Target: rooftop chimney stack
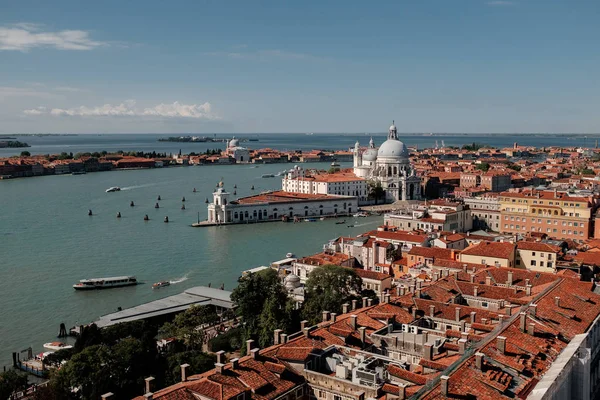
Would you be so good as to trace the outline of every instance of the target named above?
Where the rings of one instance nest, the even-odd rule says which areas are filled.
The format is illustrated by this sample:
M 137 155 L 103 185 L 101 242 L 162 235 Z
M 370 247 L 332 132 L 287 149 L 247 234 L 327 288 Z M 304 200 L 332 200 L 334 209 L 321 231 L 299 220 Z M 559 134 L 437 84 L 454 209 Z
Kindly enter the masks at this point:
M 106 393 L 102 395 L 101 394 L 101 399 L 104 400 L 109 400 L 113 398 L 114 394 L 111 392 L 107 392 L 109 393 Z
M 526 332 L 526 314 L 525 312 L 521 312 L 520 315 L 520 331 L 522 332 Z
M 182 382 L 186 382 L 187 380 L 187 367 L 188 369 L 190 365 L 186 363 L 180 365 L 181 379 Z
M 537 305 L 538 304 L 531 304 L 529 309 L 530 311 L 530 315 L 531 313 L 532 317 L 536 317 Z
M 430 313 L 430 317 L 432 317 L 433 318 L 435 314 L 435 305 L 430 305 L 429 308 Z
M 475 281 L 475 276 L 474 274 L 470 274 L 470 283 L 474 283 Z
M 483 360 L 484 354 L 480 352 L 478 352 L 475 354 L 476 358 L 476 367 L 478 370 L 483 371 Z
M 532 290 L 532 285 L 528 284 L 526 287 L 526 294 L 527 296 L 531 296 Z
M 144 394 L 144 398 L 147 400 L 153 400 L 153 393 L 152 392 Z
M 352 307 L 352 311 L 356 310 L 357 308 L 357 301 L 358 300 L 354 299 L 351 301 Z
M 449 377 L 445 375 L 444 375 L 440 377 L 440 386 L 441 394 L 444 396 L 448 396 L 449 388 Z
M 357 329 L 357 315 L 351 315 L 350 318 L 350 324 L 353 330 Z
M 308 321 L 306 320 L 304 320 L 300 322 L 300 325 L 301 331 L 305 331 L 304 330 L 307 326 L 308 325 Z
M 533 322 L 528 324 L 528 328 L 527 333 L 532 336 L 534 336 L 535 332 L 535 324 Z
M 280 336 L 282 332 L 282 330 L 280 329 L 275 329 L 274 332 L 274 344 L 276 345 L 280 344 Z
M 284 344 L 287 343 L 287 334 L 283 333 L 280 336 L 280 344 Z
M 460 315 L 461 309 L 462 308 L 459 307 L 455 308 L 455 319 L 458 323 L 460 320 Z
M 467 340 L 463 338 L 458 340 L 459 352 L 461 355 L 465 353 L 466 349 Z
M 389 303 L 390 301 L 390 294 L 388 293 L 387 292 L 384 296 L 384 301 L 385 303 Z
M 406 398 L 406 385 L 402 383 L 399 383 L 398 385 L 399 389 L 398 398 L 400 400 L 405 400 Z
M 513 273 L 512 271 L 508 271 L 507 285 L 510 286 L 514 285 L 513 284 Z
M 259 353 L 259 348 L 252 348 L 250 352 L 252 359 L 258 359 Z
M 528 278 L 525 279 L 525 284 L 526 286 L 530 284 L 530 279 Z
M 254 344 L 254 340 L 250 339 L 246 341 L 246 354 L 249 355 L 251 350 L 252 349 Z
M 470 313 L 470 323 L 472 324 L 476 322 L 476 313 L 477 312 L 473 311 L 471 312 Z
M 337 313 L 331 313 L 331 322 L 336 322 L 337 317 Z
M 555 306 L 559 308 L 560 308 L 560 298 L 559 296 L 555 296 Z
M 217 357 L 217 358 L 216 362 L 222 364 L 226 363 L 225 362 L 225 351 L 222 350 L 215 353 Z
M 363 344 L 367 343 L 366 342 L 366 327 L 360 327 L 358 328 L 360 335 L 360 339 Z
M 423 358 L 426 360 L 431 361 L 433 357 L 433 348 L 431 344 L 424 344 L 423 347 Z
M 474 289 L 474 297 L 478 297 L 478 286 L 475 286 Z
M 146 378 L 145 379 L 145 393 L 152 393 L 153 389 L 154 382 L 155 378 L 151 376 Z
M 371 307 L 373 303 L 373 299 L 372 298 L 368 298 L 367 301 L 368 308 L 369 307 Z
M 329 320 L 329 311 L 322 311 L 322 322 L 328 322 Z
M 368 298 L 367 297 L 363 297 L 362 300 L 362 308 L 368 307 L 367 306 L 367 302 Z
M 501 354 L 505 354 L 506 350 L 506 337 L 502 336 L 498 336 L 497 339 L 497 348 Z
M 349 311 L 349 307 L 350 307 L 349 303 L 344 303 L 342 306 L 342 312 L 343 314 L 347 314 Z
M 230 360 L 231 364 L 232 370 L 235 370 L 239 368 L 239 360 L 238 358 L 234 358 Z
M 485 284 L 489 286 L 490 284 L 491 286 L 491 278 L 490 276 L 486 276 L 485 280 Z

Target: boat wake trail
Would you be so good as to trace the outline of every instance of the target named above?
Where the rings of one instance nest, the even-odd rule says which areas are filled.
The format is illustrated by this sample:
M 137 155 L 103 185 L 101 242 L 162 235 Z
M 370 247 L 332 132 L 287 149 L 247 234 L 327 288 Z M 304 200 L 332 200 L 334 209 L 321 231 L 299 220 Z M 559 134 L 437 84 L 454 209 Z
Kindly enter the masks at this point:
M 369 222 L 361 224 L 355 224 L 354 227 L 359 227 L 369 225 L 380 223 L 381 222 L 375 221 L 371 221 L 373 222 Z
M 139 188 L 154 186 L 157 184 L 155 183 L 151 183 L 147 184 L 137 185 L 132 186 L 124 187 L 121 188 L 122 192 L 124 190 L 131 190 Z
M 187 275 L 186 273 L 183 277 L 172 280 L 169 281 L 170 284 L 177 284 L 186 281 L 188 278 L 189 272 Z

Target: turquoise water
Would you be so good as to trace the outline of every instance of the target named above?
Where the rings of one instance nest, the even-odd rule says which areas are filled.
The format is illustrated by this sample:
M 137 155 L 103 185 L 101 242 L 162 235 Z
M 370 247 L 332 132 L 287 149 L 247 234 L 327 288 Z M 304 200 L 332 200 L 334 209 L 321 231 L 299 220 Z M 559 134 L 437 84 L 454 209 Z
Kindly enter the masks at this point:
M 33 345 L 34 351 L 42 352 L 42 343 L 54 340 L 62 321 L 69 327 L 81 323 L 88 323 L 107 313 L 180 292 L 189 287 L 211 283 L 214 287 L 224 283 L 226 289 L 232 290 L 241 271 L 284 258 L 287 251 L 304 256 L 320 251 L 324 242 L 341 235 L 355 235 L 375 227 L 382 222 L 382 217 L 361 218 L 357 227 L 351 228 L 328 221 L 309 223 L 274 223 L 204 228 L 191 228 L 199 211 L 201 220 L 206 218 L 205 198 L 210 197 L 216 184 L 222 178 L 230 191 L 236 183 L 238 197 L 281 187 L 280 178 L 265 179 L 260 177 L 263 173 L 277 173 L 291 164 L 259 166 L 212 166 L 105 172 L 74 176 L 51 176 L 0 181 L 0 320 L 0 365 L 9 365 L 11 353 Z M 80 279 L 115 275 L 135 275 L 147 284 L 134 287 L 90 292 L 76 292 L 70 287 Z M 153 291 L 150 284 L 163 280 L 179 280 L 183 282 Z M 110 186 L 121 186 L 121 192 L 104 193 Z M 153 208 L 159 194 L 162 198 L 159 209 Z M 180 210 L 183 195 L 186 199 L 186 210 Z M 328 168 L 326 163 L 311 165 L 318 168 Z M 169 216 L 170 224 L 163 223 L 164 216 Z M 93 210 L 93 217 L 86 215 L 89 208 Z M 148 214 L 151 220 L 143 221 L 144 214 Z M 115 218 L 118 211 L 123 215 L 121 219 Z M 128 206 L 132 199 L 136 207 Z

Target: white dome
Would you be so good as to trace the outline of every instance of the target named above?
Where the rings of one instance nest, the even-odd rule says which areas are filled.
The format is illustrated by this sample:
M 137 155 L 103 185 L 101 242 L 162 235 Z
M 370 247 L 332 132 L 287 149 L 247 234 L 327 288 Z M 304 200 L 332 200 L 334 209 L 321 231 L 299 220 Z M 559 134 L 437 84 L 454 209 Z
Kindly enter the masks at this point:
M 409 154 L 408 150 L 404 143 L 398 140 L 392 139 L 388 139 L 380 146 L 378 152 L 377 157 L 398 158 L 408 158 Z
M 239 140 L 234 137 L 229 143 L 229 148 L 231 148 L 238 147 L 239 145 Z
M 396 131 L 396 126 L 393 124 L 392 124 L 389 129 L 389 131 Z
M 296 275 L 292 273 L 292 274 L 287 275 L 284 280 L 284 284 L 287 290 L 292 290 L 300 286 L 300 278 Z
M 376 161 L 377 157 L 377 150 L 373 148 L 369 148 L 363 152 L 363 160 L 366 161 Z

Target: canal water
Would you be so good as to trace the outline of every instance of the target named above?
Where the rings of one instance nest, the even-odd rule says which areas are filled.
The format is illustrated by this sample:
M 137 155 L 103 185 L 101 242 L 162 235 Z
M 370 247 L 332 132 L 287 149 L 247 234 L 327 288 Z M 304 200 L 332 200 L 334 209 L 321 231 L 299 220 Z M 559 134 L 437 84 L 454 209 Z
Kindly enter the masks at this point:
M 281 187 L 281 178 L 261 178 L 261 174 L 272 174 L 291 168 L 292 164 L 254 166 L 248 165 L 181 167 L 160 169 L 101 172 L 75 176 L 67 175 L 17 179 L 0 182 L 0 336 L 0 366 L 10 364 L 10 353 L 32 346 L 35 352 L 41 352 L 43 343 L 55 340 L 61 321 L 69 327 L 90 322 L 107 313 L 182 292 L 188 287 L 211 284 L 217 287 L 223 283 L 228 291 L 233 288 L 242 271 L 281 259 L 289 252 L 302 256 L 317 253 L 328 240 L 341 235 L 354 235 L 378 227 L 383 217 L 360 218 L 353 228 L 335 224 L 334 220 L 309 223 L 271 223 L 203 228 L 191 228 L 192 223 L 207 216 L 205 198 L 210 198 L 217 183 L 222 179 L 230 193 L 237 184 L 237 197 Z M 71 286 L 80 279 L 134 274 L 144 284 L 133 287 L 89 292 L 76 292 Z M 179 283 L 153 291 L 151 284 L 164 279 Z M 323 169 L 330 167 L 325 163 L 301 165 Z M 121 192 L 104 193 L 111 186 L 121 186 Z M 160 194 L 160 209 L 153 208 Z M 184 196 L 186 210 L 180 210 Z M 169 217 L 169 224 L 162 222 L 165 216 Z M 122 218 L 116 219 L 116 212 L 122 213 Z M 142 220 L 147 213 L 151 221 Z M 93 216 L 88 216 L 88 209 L 93 210 Z

